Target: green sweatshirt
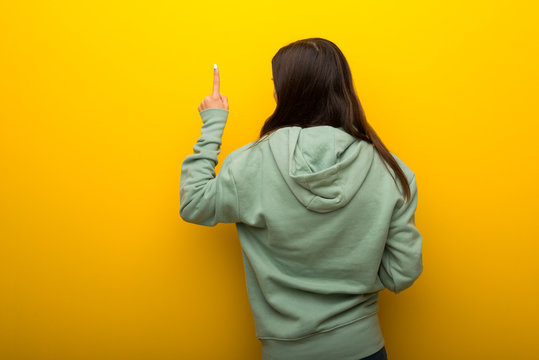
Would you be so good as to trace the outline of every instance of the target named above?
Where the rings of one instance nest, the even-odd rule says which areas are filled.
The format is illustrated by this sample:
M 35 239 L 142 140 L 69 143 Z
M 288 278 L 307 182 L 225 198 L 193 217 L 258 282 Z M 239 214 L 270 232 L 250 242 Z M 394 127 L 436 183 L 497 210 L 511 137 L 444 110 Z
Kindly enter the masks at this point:
M 194 146 L 194 154 L 187 156 L 182 164 L 180 186 L 180 217 L 187 222 L 209 226 L 219 223 L 236 223 L 242 251 L 248 297 L 254 319 L 257 338 L 262 342 L 262 360 L 357 360 L 376 352 L 385 345 L 378 318 L 378 292 L 385 288 L 398 293 L 411 286 L 422 271 L 422 237 L 415 225 L 415 214 L 418 198 L 415 174 L 398 158 L 392 154 L 405 173 L 411 188 L 412 200 L 406 204 L 401 185 L 391 168 L 385 165 L 373 146 L 348 134 L 341 128 L 322 126 L 303 128 L 292 126 L 279 129 L 250 149 L 250 143 L 230 153 L 224 160 L 217 176 L 215 168 L 228 113 L 226 109 L 210 108 L 199 113 L 202 119 L 201 135 Z

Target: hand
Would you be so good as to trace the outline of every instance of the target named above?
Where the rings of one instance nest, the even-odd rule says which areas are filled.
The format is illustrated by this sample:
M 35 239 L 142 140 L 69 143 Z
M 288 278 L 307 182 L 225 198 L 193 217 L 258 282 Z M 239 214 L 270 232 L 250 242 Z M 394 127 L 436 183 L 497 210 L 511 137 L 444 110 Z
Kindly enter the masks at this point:
M 209 108 L 219 108 L 229 110 L 228 102 L 228 98 L 220 93 L 219 86 L 220 88 L 220 82 L 219 71 L 216 65 L 214 65 L 214 71 L 213 90 L 212 94 L 204 98 L 204 99 L 199 106 L 198 109 L 199 112 Z

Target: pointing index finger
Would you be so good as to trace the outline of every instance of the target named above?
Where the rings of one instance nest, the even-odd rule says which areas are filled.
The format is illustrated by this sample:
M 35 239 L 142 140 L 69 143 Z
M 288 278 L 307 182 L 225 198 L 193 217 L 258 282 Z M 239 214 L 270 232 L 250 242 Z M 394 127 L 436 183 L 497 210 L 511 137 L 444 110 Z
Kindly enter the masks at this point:
M 213 94 L 219 96 L 220 88 L 220 81 L 219 72 L 216 64 L 214 64 L 214 73 L 213 90 Z

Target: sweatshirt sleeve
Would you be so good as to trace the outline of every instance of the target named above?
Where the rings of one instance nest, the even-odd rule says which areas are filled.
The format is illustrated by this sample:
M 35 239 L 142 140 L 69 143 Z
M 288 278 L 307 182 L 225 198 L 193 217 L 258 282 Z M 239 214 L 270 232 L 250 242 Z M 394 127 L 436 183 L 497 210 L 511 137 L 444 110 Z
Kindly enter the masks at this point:
M 228 116 L 228 110 L 217 108 L 208 108 L 199 113 L 202 119 L 201 135 L 194 146 L 194 153 L 185 158 L 181 167 L 180 192 L 180 217 L 187 222 L 208 226 L 213 226 L 219 223 L 226 223 L 239 222 L 239 205 L 234 177 L 230 165 L 230 156 L 223 161 L 219 174 L 215 177 L 215 167 L 218 162 L 217 156 L 220 152 L 221 139 Z
M 396 294 L 410 287 L 419 276 L 423 269 L 422 256 L 422 237 L 415 225 L 415 212 L 418 200 L 418 194 L 415 174 L 410 183 L 411 197 L 410 202 L 406 203 L 403 201 L 399 207 L 396 207 L 393 213 L 386 243 L 379 271 L 379 277 L 385 287 Z

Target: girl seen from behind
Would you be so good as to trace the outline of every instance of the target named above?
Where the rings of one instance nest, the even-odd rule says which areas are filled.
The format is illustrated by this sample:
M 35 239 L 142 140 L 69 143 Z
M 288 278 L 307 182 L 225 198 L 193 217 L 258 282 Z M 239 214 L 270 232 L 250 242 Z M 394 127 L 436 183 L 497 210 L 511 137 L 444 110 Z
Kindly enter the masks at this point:
M 258 139 L 235 150 L 224 159 L 218 175 L 214 174 L 222 138 L 229 111 L 228 98 L 220 93 L 219 71 L 215 67 L 213 93 L 204 99 L 198 108 L 202 120 L 201 135 L 193 147 L 194 152 L 182 162 L 180 185 L 180 216 L 187 222 L 208 226 L 235 222 L 241 244 L 248 296 L 256 328 L 256 335 L 262 346 L 262 359 L 295 360 L 334 360 L 387 359 L 385 344 L 378 317 L 378 292 L 385 287 L 396 294 L 410 287 L 422 272 L 422 237 L 415 225 L 418 192 L 415 174 L 405 163 L 387 149 L 368 122 L 354 88 L 350 68 L 340 49 L 331 41 L 319 37 L 294 41 L 280 49 L 272 59 L 272 67 L 276 108 L 263 125 Z

